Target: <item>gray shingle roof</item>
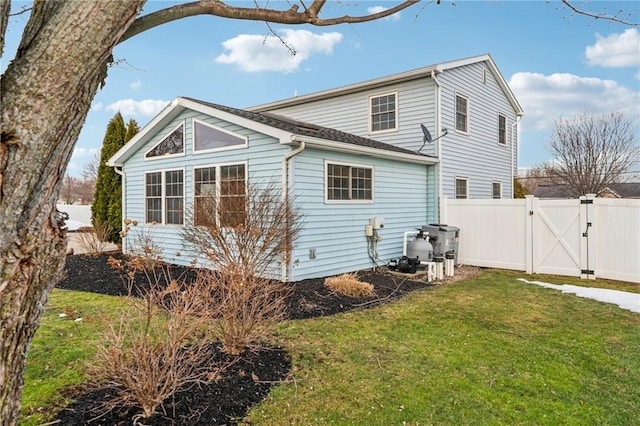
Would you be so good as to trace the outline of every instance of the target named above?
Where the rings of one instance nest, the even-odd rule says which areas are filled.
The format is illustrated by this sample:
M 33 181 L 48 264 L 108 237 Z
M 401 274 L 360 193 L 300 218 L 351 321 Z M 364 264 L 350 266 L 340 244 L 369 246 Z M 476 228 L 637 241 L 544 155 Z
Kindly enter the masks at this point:
M 203 101 L 187 97 L 183 98 L 196 103 L 223 111 L 231 114 L 301 136 L 307 136 L 337 142 L 351 144 L 376 149 L 433 158 L 433 157 L 393 145 L 333 129 L 313 124 L 300 121 L 281 115 L 268 112 L 259 113 Z
M 535 190 L 533 195 L 539 198 L 554 198 L 558 199 L 565 198 L 573 198 L 570 194 L 569 188 L 565 185 L 539 185 Z M 630 182 L 626 183 L 615 183 L 607 185 L 605 188 L 615 193 L 621 198 L 640 198 L 640 182 Z

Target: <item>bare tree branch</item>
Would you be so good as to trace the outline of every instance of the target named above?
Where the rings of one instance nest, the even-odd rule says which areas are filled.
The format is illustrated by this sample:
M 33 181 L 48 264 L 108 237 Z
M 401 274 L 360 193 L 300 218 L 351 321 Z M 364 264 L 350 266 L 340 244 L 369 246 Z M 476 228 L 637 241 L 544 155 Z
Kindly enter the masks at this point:
M 570 0 L 562 0 L 563 4 L 574 12 L 578 14 L 598 19 L 608 20 L 614 22 L 620 23 L 625 25 L 634 26 L 640 26 L 640 23 L 634 22 L 619 18 L 618 15 L 611 15 L 604 13 L 597 13 L 588 11 L 578 7 L 574 6 Z M 622 10 L 619 10 L 618 13 L 622 12 Z M 628 14 L 631 15 L 631 13 Z
M 311 24 L 317 26 L 328 26 L 343 23 L 358 23 L 372 21 L 392 15 L 419 2 L 421 0 L 406 0 L 393 7 L 377 13 L 354 17 L 348 15 L 327 19 L 320 19 L 318 15 L 325 4 L 326 0 L 315 0 L 309 8 L 304 8 L 304 12 L 298 12 L 298 5 L 294 5 L 286 10 L 281 10 L 253 7 L 239 7 L 231 6 L 219 0 L 201 0 L 194 2 L 176 5 L 137 18 L 120 39 L 120 43 L 142 32 L 160 25 L 187 17 L 201 15 L 212 15 L 227 18 L 261 21 L 284 24 Z
M 11 0 L 0 0 L 0 57 L 2 57 L 5 41 L 5 37 L 8 21 L 10 10 L 10 6 Z

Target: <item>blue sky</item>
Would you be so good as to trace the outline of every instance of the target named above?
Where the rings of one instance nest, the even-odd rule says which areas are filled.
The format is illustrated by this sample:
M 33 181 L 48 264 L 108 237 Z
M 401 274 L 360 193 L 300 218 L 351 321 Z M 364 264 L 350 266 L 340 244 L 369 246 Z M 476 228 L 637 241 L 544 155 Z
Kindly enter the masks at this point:
M 188 18 L 152 29 L 119 45 L 113 53 L 117 63 L 110 69 L 106 86 L 96 95 L 67 172 L 76 177 L 100 148 L 108 122 L 117 111 L 143 126 L 169 102 L 180 95 L 241 108 L 384 76 L 438 63 L 490 53 L 524 109 L 518 162 L 521 169 L 552 159 L 545 146 L 555 119 L 586 113 L 594 114 L 621 111 L 631 118 L 640 120 L 640 28 L 574 14 L 558 1 L 444 1 L 440 4 L 425 1 L 385 20 L 361 24 L 324 27 L 270 25 L 272 29 L 297 50 L 295 57 L 271 34 L 267 24 L 205 16 Z M 370 8 L 390 7 L 395 1 L 352 1 L 330 2 L 324 15 L 346 14 L 365 15 Z M 623 8 L 622 18 L 640 22 L 637 3 L 628 1 L 584 2 L 575 4 L 596 12 L 614 13 Z M 22 15 L 10 18 L 7 43 L 0 70 L 4 70 L 15 51 L 26 17 Z M 171 2 L 157 0 L 148 2 L 143 13 L 169 6 Z M 30 3 L 13 1 L 13 10 Z M 253 1 L 231 2 L 251 7 Z M 271 0 L 271 7 L 284 3 Z

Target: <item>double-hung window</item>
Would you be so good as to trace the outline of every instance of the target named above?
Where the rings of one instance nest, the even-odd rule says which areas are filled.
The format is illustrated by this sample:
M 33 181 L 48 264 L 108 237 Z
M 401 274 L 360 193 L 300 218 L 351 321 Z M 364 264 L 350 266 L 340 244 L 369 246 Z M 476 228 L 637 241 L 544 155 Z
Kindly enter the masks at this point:
M 346 164 L 330 163 L 326 163 L 326 195 L 327 201 L 341 201 L 364 202 L 373 201 L 373 167 L 359 166 Z
M 456 130 L 462 132 L 467 133 L 469 128 L 469 122 L 468 97 L 456 93 L 456 105 L 455 103 L 456 111 Z
M 246 220 L 246 169 L 245 164 L 233 164 L 231 165 L 222 165 L 194 168 L 194 225 L 199 226 L 212 226 L 229 227 L 238 226 Z
M 468 197 L 468 179 L 463 177 L 456 177 L 455 180 L 455 198 L 458 199 L 467 199 Z
M 502 197 L 502 182 L 498 181 L 493 181 L 492 184 L 492 198 L 495 199 L 501 199 Z
M 505 115 L 499 113 L 498 118 L 498 143 L 502 145 L 506 145 L 507 143 L 507 119 Z
M 184 223 L 184 170 L 166 170 L 168 171 L 149 172 L 145 174 L 145 219 L 146 223 L 154 223 L 180 225 Z
M 398 127 L 396 123 L 397 117 L 397 97 L 396 93 L 389 93 L 384 95 L 372 96 L 370 98 L 370 133 L 388 130 L 394 130 Z

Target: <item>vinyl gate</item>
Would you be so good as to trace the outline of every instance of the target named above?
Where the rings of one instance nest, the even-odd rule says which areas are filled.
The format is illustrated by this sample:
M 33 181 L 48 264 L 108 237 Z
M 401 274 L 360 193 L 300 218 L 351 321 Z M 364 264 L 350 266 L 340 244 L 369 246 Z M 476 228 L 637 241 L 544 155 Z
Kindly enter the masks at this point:
M 556 200 L 542 200 L 529 196 L 525 199 L 511 200 L 445 200 L 442 214 L 443 222 L 460 228 L 458 262 L 477 266 L 521 270 L 531 273 L 542 273 L 590 278 L 601 277 L 636 282 L 640 282 L 640 200 L 595 199 L 591 196 L 578 199 Z

